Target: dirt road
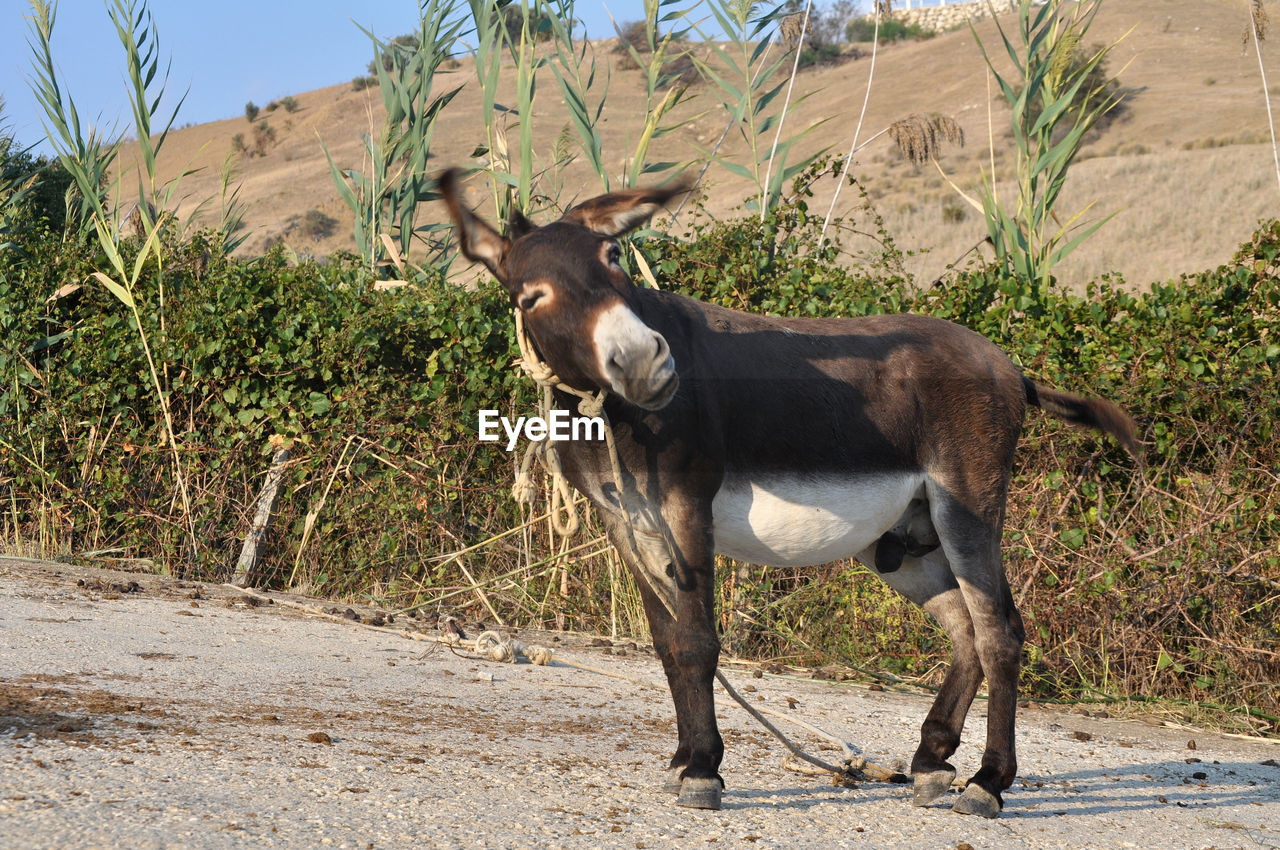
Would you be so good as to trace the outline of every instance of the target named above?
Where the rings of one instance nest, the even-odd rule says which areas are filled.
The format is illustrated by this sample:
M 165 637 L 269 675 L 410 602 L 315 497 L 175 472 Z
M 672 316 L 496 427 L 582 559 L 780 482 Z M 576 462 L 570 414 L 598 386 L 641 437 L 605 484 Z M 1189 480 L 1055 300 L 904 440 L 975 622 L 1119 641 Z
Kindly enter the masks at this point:
M 406 847 L 638 847 L 690 846 L 935 848 L 1280 847 L 1280 746 L 1031 708 L 1019 716 L 1020 775 L 997 822 L 950 813 L 950 799 L 926 810 L 911 807 L 908 786 L 868 783 L 852 789 L 780 770 L 781 747 L 725 696 L 718 696 L 727 747 L 725 808 L 717 813 L 677 809 L 659 787 L 661 769 L 674 740 L 673 714 L 664 687 L 618 680 L 568 667 L 502 664 L 461 658 L 443 647 L 302 615 L 278 605 L 252 607 L 224 588 L 0 558 L 0 845 L 7 848 Z M 756 702 L 786 711 L 863 746 L 872 759 L 889 765 L 911 756 L 926 698 L 736 670 L 730 674 Z M 657 684 L 661 668 L 644 647 L 591 648 L 586 640 L 522 634 L 519 639 L 551 646 L 558 656 Z M 978 701 L 956 760 L 963 776 L 976 768 L 986 705 Z M 839 750 L 796 728 L 798 742 L 834 762 Z

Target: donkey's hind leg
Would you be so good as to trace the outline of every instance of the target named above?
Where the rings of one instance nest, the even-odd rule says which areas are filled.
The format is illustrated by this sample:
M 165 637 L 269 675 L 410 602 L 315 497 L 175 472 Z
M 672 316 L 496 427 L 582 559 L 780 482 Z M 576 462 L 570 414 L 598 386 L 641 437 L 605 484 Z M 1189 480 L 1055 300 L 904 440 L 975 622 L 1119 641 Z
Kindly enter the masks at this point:
M 989 690 L 986 742 L 980 767 L 953 808 L 956 812 L 996 818 L 1003 807 L 1002 792 L 1011 786 L 1017 771 L 1016 748 L 1014 729 L 1022 645 L 1025 638 L 1023 621 L 1016 608 L 1002 564 L 1001 533 L 1003 522 L 1004 493 L 964 491 L 965 479 L 956 479 L 948 491 L 938 485 L 931 494 L 932 515 L 953 574 L 959 586 L 972 626 L 971 639 Z
M 958 747 L 965 718 L 983 678 L 982 668 L 976 649 L 973 625 L 963 596 L 942 550 L 936 549 L 920 557 L 905 557 L 900 568 L 881 576 L 890 586 L 920 606 L 937 620 L 954 645 L 952 663 L 921 728 L 921 741 L 910 765 L 914 780 L 914 805 L 927 806 L 950 789 L 957 770 L 948 760 Z M 859 559 L 874 565 L 874 551 L 868 551 Z

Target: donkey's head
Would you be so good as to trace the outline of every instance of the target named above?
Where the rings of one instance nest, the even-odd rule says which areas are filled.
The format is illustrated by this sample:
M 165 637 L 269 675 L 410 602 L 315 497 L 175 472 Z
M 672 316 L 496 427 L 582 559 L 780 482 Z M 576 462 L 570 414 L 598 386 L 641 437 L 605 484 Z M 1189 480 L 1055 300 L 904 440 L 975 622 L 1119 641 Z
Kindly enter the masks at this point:
M 621 249 L 616 238 L 646 222 L 661 206 L 687 188 L 660 188 L 622 191 L 594 198 L 571 209 L 558 221 L 539 228 L 517 212 L 505 237 L 477 217 L 462 204 L 456 171 L 450 169 L 440 176 L 440 189 L 454 221 L 462 253 L 469 259 L 483 263 L 508 292 L 513 306 L 522 312 L 525 329 L 544 360 L 566 384 L 580 390 L 606 389 L 643 408 L 657 410 L 669 403 L 679 382 L 667 341 L 636 316 L 636 288 L 620 265 Z

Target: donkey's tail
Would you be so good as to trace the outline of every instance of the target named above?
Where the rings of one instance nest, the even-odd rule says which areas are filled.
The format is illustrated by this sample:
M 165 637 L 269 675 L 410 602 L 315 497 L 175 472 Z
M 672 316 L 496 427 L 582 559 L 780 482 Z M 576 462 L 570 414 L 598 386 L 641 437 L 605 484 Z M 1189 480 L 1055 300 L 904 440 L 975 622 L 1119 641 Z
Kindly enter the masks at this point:
M 1142 465 L 1142 451 L 1137 439 L 1137 423 L 1118 406 L 1109 401 L 1095 398 L 1086 398 L 1054 390 L 1039 384 L 1024 376 L 1022 377 L 1027 403 L 1072 424 L 1089 427 L 1111 434 Z

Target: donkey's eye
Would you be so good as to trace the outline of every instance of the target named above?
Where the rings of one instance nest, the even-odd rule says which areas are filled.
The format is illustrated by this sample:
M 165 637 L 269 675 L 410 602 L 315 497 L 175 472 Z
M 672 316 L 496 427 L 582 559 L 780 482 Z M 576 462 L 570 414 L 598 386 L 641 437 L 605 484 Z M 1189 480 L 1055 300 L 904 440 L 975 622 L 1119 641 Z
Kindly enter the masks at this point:
M 607 252 L 607 257 L 609 265 L 620 265 L 621 253 L 621 249 L 619 245 L 615 243 L 609 245 Z
M 519 300 L 519 306 L 522 311 L 527 313 L 535 308 L 543 296 L 542 291 L 535 291 L 523 296 Z

